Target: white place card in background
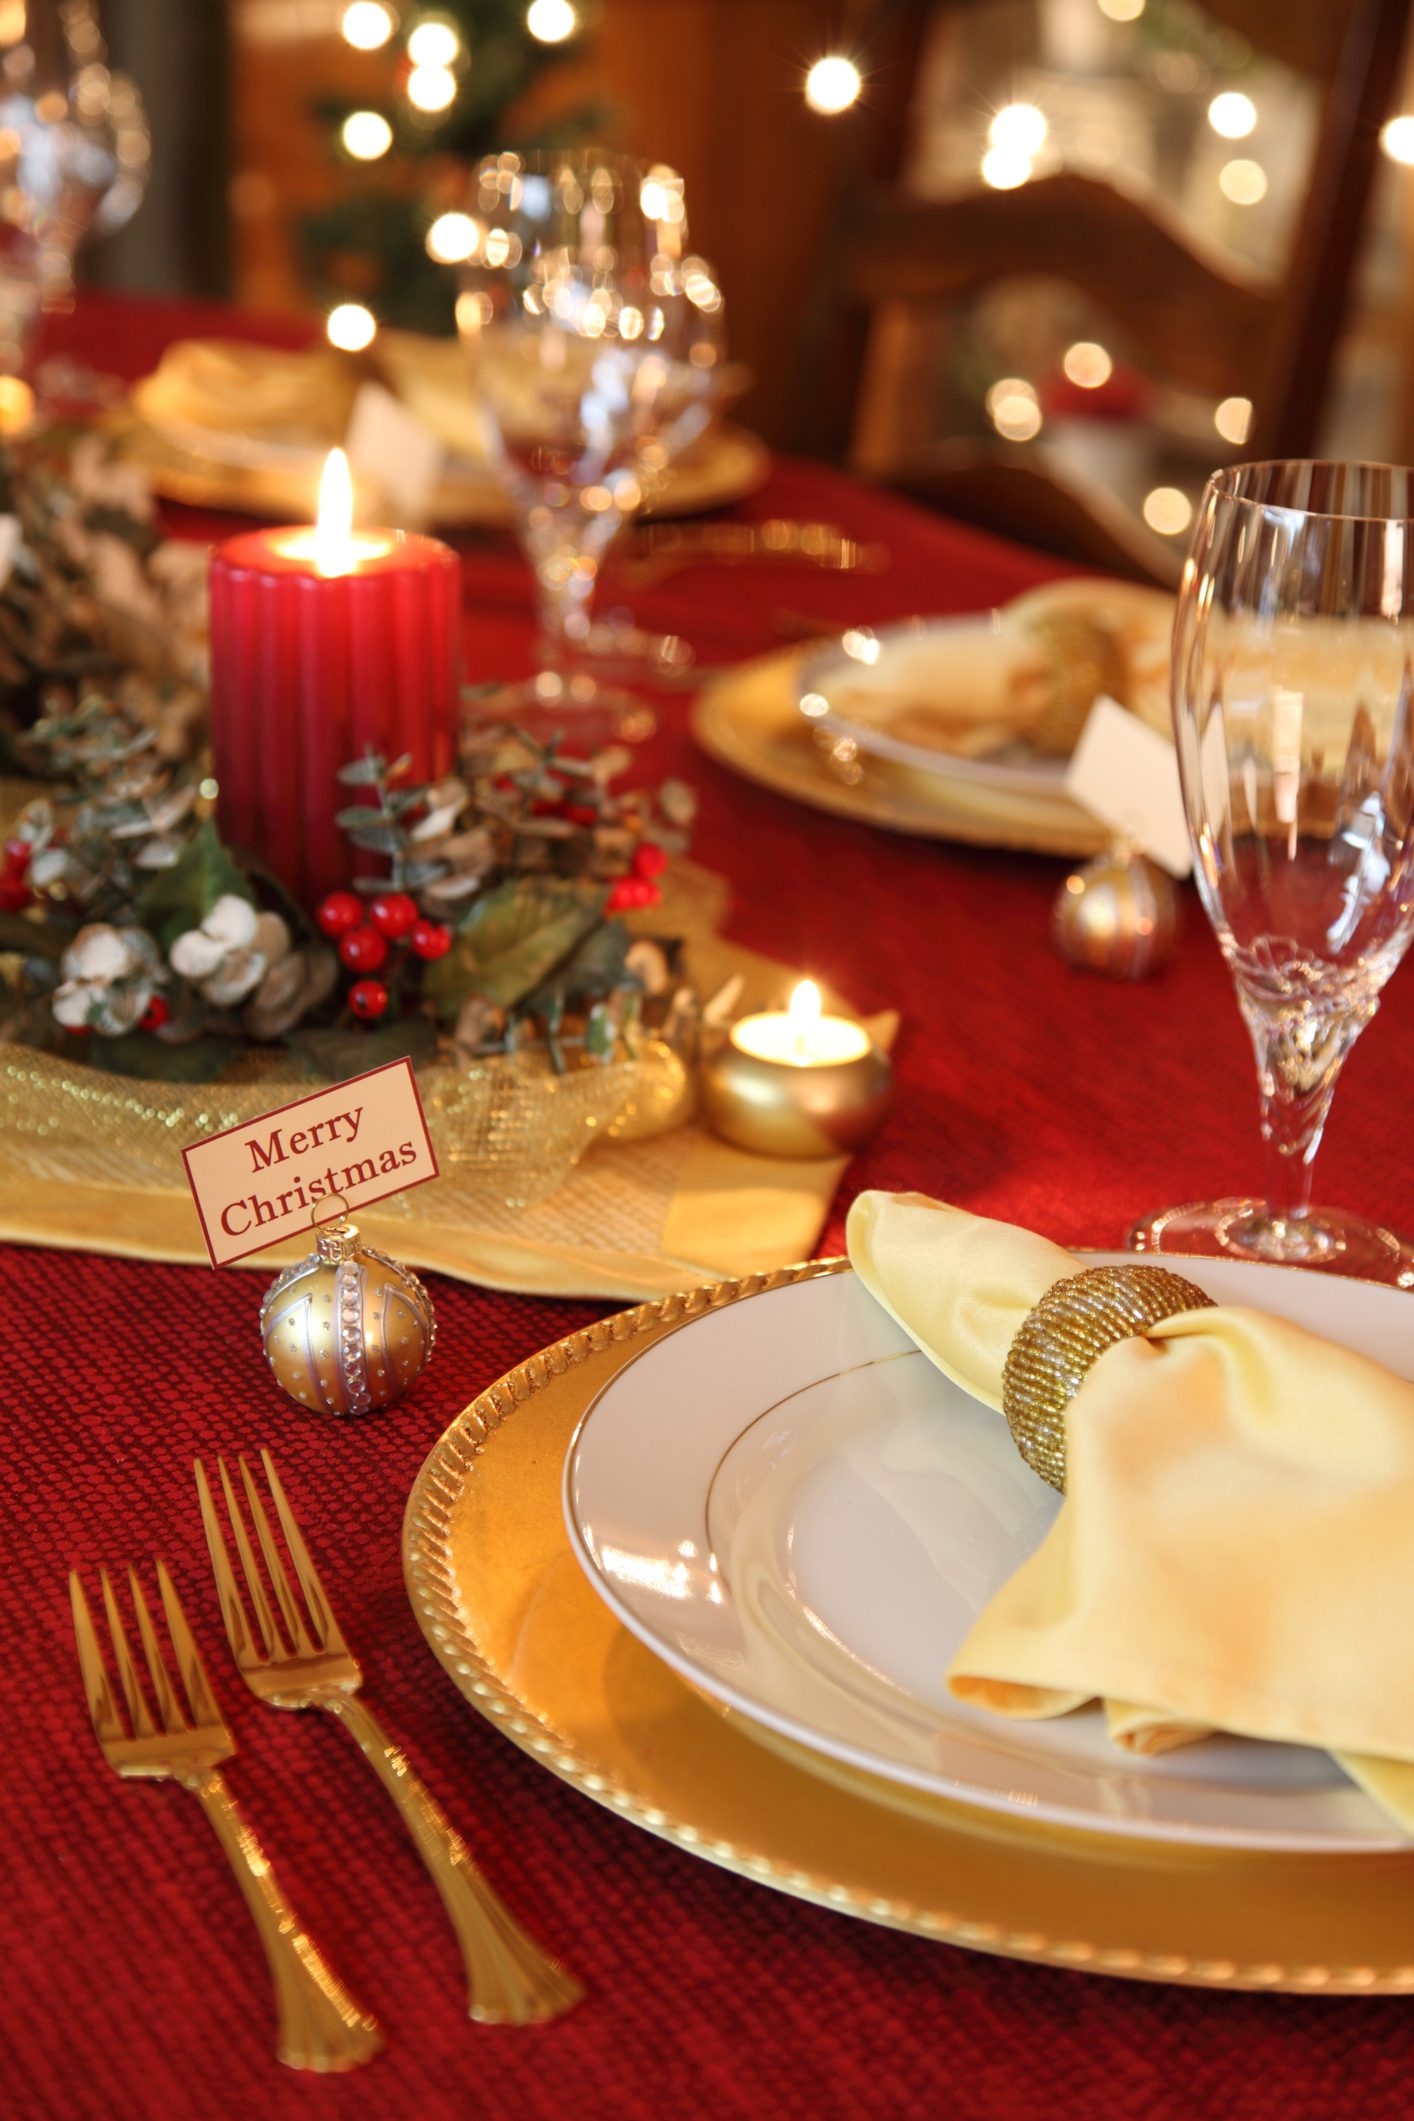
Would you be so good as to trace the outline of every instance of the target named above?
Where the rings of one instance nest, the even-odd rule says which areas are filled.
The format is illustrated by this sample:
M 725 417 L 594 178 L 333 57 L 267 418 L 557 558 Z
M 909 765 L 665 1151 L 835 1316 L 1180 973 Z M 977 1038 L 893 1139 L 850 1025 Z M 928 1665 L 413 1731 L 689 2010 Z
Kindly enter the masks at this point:
M 429 519 L 434 491 L 443 471 L 443 442 L 406 406 L 378 382 L 364 381 L 355 396 L 344 444 L 356 482 L 376 487 L 388 504 L 391 528 L 420 529 Z
M 1103 694 L 1095 702 L 1070 761 L 1065 780 L 1066 791 L 1082 808 L 1178 878 L 1191 872 L 1192 858 L 1174 745 Z

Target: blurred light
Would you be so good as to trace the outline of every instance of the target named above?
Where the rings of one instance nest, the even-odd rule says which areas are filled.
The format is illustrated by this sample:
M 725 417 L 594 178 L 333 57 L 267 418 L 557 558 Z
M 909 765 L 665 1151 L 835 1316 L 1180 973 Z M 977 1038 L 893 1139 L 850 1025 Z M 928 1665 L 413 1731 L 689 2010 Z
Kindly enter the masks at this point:
M 1045 143 L 1049 129 L 1045 114 L 1034 104 L 1017 103 L 1008 105 L 997 111 L 991 121 L 988 132 L 989 146 L 1006 154 L 1033 158 Z
M 343 37 L 352 46 L 361 50 L 376 50 L 389 41 L 395 29 L 395 21 L 391 10 L 379 0 L 354 0 L 344 11 L 341 26 Z
M 559 43 L 572 35 L 577 26 L 577 18 L 570 0 L 532 0 L 526 15 L 526 26 L 532 36 L 543 43 Z
M 859 69 L 852 60 L 842 55 L 829 55 L 819 59 L 809 69 L 805 83 L 805 97 L 809 107 L 821 114 L 839 114 L 854 104 L 862 92 L 863 82 Z
M 423 64 L 414 67 L 407 80 L 407 95 L 414 107 L 425 112 L 434 113 L 447 109 L 454 99 L 456 92 L 455 76 L 443 65 Z
M 673 225 L 680 224 L 685 218 L 684 181 L 678 173 L 667 165 L 654 165 L 640 184 L 639 199 L 640 209 L 648 219 Z
M 1414 165 L 1414 115 L 1405 114 L 1394 117 L 1385 124 L 1380 135 L 1381 146 L 1388 157 L 1402 164 Z
M 986 409 L 998 433 L 1006 439 L 1024 441 L 1033 438 L 1042 427 L 1042 417 L 1035 388 L 1029 381 L 1021 378 L 1004 378 L 990 386 L 985 399 Z
M 377 323 L 372 313 L 365 305 L 350 302 L 338 305 L 329 315 L 326 321 L 326 333 L 330 343 L 341 350 L 355 352 L 362 350 L 371 344 L 377 333 Z
M 455 308 L 455 315 L 458 329 L 463 335 L 473 336 L 493 322 L 494 308 L 490 295 L 483 291 L 465 291 L 458 296 Z
M 1188 94 L 1197 88 L 1202 78 L 1202 69 L 1197 59 L 1190 52 L 1160 52 L 1154 60 L 1154 75 L 1160 86 L 1176 93 Z
M 1170 487 L 1158 487 L 1147 493 L 1142 506 L 1144 521 L 1155 531 L 1165 535 L 1177 535 L 1186 530 L 1192 520 L 1193 508 L 1187 496 L 1178 489 Z
M 425 239 L 427 252 L 436 262 L 448 264 L 464 262 L 472 256 L 478 245 L 480 229 L 474 218 L 464 212 L 448 211 L 436 218 L 429 228 Z
M 1255 204 L 1265 197 L 1268 187 L 1266 174 L 1260 163 L 1246 158 L 1237 158 L 1225 164 L 1219 173 L 1218 182 L 1223 194 L 1233 203 L 1245 206 Z
M 392 129 L 386 118 L 377 112 L 362 110 L 350 113 L 343 124 L 341 136 L 344 149 L 353 158 L 364 161 L 376 160 L 386 153 L 392 144 L 393 136 Z
M 0 436 L 11 437 L 24 433 L 32 423 L 35 410 L 34 392 L 27 382 L 16 376 L 0 376 Z
M 980 167 L 980 175 L 989 187 L 1003 190 L 1017 188 L 1029 179 L 1033 171 L 1033 163 L 1029 156 L 998 148 L 991 148 L 983 156 Z
M 1224 440 L 1240 445 L 1247 440 L 1250 429 L 1252 406 L 1251 400 L 1241 396 L 1233 396 L 1222 400 L 1214 411 L 1214 425 L 1217 432 Z
M 1145 11 L 1146 0 L 1097 0 L 1097 4 L 1102 14 L 1114 21 L 1123 23 L 1138 20 Z
M 1113 362 L 1107 350 L 1096 342 L 1076 342 L 1067 349 L 1062 364 L 1064 374 L 1073 384 L 1085 389 L 1099 389 L 1109 380 L 1113 372 Z
M 407 41 L 408 56 L 415 67 L 448 68 L 456 61 L 461 49 L 460 39 L 456 30 L 450 23 L 433 18 L 419 22 L 412 30 Z
M 1224 138 L 1234 139 L 1244 138 L 1252 133 L 1257 123 L 1257 109 L 1251 98 L 1242 92 L 1228 91 L 1215 96 L 1208 107 L 1208 121 L 1213 130 Z

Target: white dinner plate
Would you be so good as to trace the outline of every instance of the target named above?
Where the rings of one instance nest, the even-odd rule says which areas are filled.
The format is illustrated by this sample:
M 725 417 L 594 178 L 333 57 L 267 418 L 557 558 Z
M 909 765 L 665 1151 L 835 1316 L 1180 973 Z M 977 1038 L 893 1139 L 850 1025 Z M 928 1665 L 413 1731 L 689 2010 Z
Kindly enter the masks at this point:
M 1020 1460 L 1002 1418 L 943 1377 L 849 1272 L 774 1290 L 691 1321 L 622 1369 L 587 1413 L 566 1460 L 564 1498 L 571 1541 L 592 1584 L 626 1626 L 686 1679 L 762 1726 L 824 1755 L 916 1790 L 1090 1830 L 1263 1849 L 1359 1852 L 1407 1845 L 1388 1820 L 1322 1751 L 1217 1737 L 1150 1761 L 1124 1753 L 1109 1740 L 1098 1708 L 1043 1722 L 1015 1722 L 953 1700 L 944 1674 L 979 1610 L 1041 1542 L 1061 1502 Z M 1264 1308 L 1414 1377 L 1407 1292 L 1254 1264 L 1185 1259 L 1182 1269 L 1219 1301 Z
M 870 754 L 936 776 L 945 783 L 1049 800 L 1062 810 L 1082 816 L 1063 788 L 1067 759 L 1039 755 L 1021 740 L 979 757 L 962 756 L 896 735 L 890 726 L 902 699 L 924 707 L 943 691 L 954 698 L 972 682 L 987 683 L 979 668 L 990 646 L 1009 636 L 1026 637 L 1000 613 L 947 619 L 913 619 L 874 630 L 856 628 L 839 642 L 806 658 L 800 669 L 801 711 L 821 730 Z

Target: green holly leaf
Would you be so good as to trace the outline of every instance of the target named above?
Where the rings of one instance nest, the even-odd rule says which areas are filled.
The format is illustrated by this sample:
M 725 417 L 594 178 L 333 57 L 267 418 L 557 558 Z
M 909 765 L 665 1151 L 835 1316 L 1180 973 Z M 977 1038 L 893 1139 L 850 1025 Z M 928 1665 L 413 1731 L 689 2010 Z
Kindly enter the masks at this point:
M 602 922 L 589 932 L 555 971 L 552 980 L 531 995 L 525 1005 L 527 1013 L 543 1013 L 554 999 L 562 1010 L 566 997 L 600 1000 L 636 982 L 625 966 L 631 939 L 625 925 L 617 919 Z
M 563 878 L 511 878 L 476 898 L 458 929 L 450 952 L 426 966 L 422 992 L 441 1018 L 452 1020 L 470 995 L 479 995 L 503 1008 L 512 1009 L 538 988 L 602 919 L 605 891 Z
M 232 895 L 253 903 L 253 896 L 247 879 L 219 837 L 213 820 L 207 817 L 183 849 L 174 865 L 154 872 L 135 898 L 133 910 L 138 922 L 151 933 L 166 953 L 179 935 L 200 926 L 222 896 Z
M 361 1027 L 299 1028 L 286 1042 L 320 1079 L 332 1082 L 342 1081 L 403 1058 L 411 1059 L 415 1067 L 432 1060 L 437 1044 L 436 1026 L 425 1016 L 414 1015 L 389 1023 Z
M 118 1037 L 93 1039 L 86 1055 L 91 1064 L 116 1075 L 177 1083 L 205 1083 L 219 1081 L 243 1049 L 236 1041 L 205 1035 L 183 1042 L 167 1042 L 139 1031 Z

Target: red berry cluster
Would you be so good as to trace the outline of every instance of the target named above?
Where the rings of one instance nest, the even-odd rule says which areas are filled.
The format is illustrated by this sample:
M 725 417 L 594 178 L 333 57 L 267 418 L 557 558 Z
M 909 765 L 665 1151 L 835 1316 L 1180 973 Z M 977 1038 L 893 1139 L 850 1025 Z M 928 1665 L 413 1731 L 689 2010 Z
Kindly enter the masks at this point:
M 668 857 L 664 849 L 655 843 L 644 840 L 636 849 L 632 858 L 630 873 L 613 884 L 606 902 L 606 911 L 610 914 L 649 907 L 662 903 L 662 891 L 656 880 L 667 867 Z
M 323 933 L 335 942 L 344 967 L 363 976 L 384 972 L 394 948 L 402 959 L 408 952 L 423 961 L 443 957 L 452 944 L 451 928 L 423 917 L 411 895 L 390 891 L 365 900 L 349 889 L 331 892 L 318 907 L 315 920 Z M 381 1019 L 390 1004 L 389 988 L 383 979 L 361 976 L 349 990 L 348 1001 L 353 1013 L 367 1020 Z
M 26 839 L 14 838 L 5 841 L 3 851 L 3 864 L 0 868 L 0 911 L 16 912 L 28 907 L 33 892 L 27 875 L 33 849 Z

